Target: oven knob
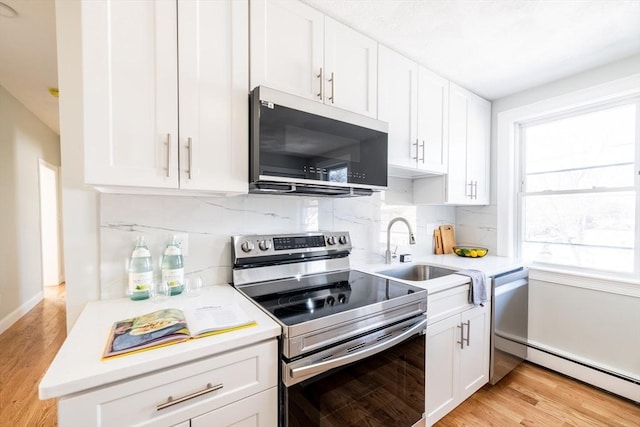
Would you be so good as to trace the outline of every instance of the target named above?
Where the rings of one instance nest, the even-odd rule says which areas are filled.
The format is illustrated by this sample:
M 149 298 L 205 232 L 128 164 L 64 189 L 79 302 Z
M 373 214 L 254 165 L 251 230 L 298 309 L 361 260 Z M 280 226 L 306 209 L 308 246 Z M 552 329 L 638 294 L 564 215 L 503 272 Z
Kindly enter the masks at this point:
M 263 240 L 259 242 L 259 247 L 262 251 L 266 251 L 270 249 L 271 247 L 271 242 L 268 240 Z
M 346 301 L 346 296 L 343 294 L 339 294 L 338 297 L 338 302 L 341 303 L 345 303 Z
M 248 241 L 246 241 L 241 244 L 241 248 L 243 252 L 248 253 L 246 252 L 251 252 L 254 248 L 254 244 Z
M 328 296 L 330 297 L 327 297 L 326 301 L 329 306 L 333 306 L 335 303 L 335 298 L 332 296 Z
M 335 236 L 329 236 L 327 239 L 327 243 L 330 245 L 334 245 L 336 244 L 336 240 Z
M 347 243 L 347 237 L 344 235 L 343 235 L 339 237 L 339 243 L 344 245 L 345 244 Z

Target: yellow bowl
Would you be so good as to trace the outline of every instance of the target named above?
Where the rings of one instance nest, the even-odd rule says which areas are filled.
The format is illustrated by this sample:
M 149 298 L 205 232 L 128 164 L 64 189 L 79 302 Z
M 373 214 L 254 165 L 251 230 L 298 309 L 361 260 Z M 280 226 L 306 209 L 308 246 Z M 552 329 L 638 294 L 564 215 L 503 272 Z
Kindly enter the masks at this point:
M 455 254 L 462 257 L 479 258 L 485 256 L 488 252 L 488 248 L 478 247 L 454 246 L 453 250 Z

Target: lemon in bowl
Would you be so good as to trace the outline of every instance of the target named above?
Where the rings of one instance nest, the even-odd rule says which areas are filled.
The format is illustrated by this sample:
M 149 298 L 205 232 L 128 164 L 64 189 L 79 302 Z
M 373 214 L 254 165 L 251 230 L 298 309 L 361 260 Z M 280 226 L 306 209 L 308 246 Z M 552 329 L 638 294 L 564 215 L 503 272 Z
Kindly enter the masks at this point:
M 484 256 L 488 253 L 488 249 L 483 247 L 458 246 L 453 246 L 453 250 L 455 254 L 462 257 L 479 258 Z

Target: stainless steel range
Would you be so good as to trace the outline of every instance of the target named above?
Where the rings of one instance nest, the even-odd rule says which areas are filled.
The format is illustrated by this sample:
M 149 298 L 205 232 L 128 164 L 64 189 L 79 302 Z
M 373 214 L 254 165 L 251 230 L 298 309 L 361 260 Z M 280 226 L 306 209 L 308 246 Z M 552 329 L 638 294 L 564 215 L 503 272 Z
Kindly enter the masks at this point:
M 426 290 L 382 277 L 351 270 L 349 257 L 352 247 L 349 232 L 316 232 L 296 234 L 232 236 L 233 284 L 282 325 L 280 376 L 280 426 L 386 426 L 408 427 L 422 419 L 425 408 L 425 343 L 427 296 Z

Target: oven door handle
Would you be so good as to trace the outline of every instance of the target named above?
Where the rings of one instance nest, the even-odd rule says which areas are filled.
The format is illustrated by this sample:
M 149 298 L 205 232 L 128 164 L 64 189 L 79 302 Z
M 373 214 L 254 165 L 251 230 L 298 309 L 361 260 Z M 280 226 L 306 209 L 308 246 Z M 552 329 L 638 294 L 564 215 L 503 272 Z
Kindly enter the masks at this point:
M 319 373 L 357 361 L 361 360 L 368 357 L 383 351 L 400 343 L 409 337 L 424 330 L 427 324 L 427 318 L 423 319 L 400 334 L 390 339 L 357 352 L 352 353 L 318 363 L 298 368 L 292 368 L 288 370 L 291 378 L 307 377 Z

